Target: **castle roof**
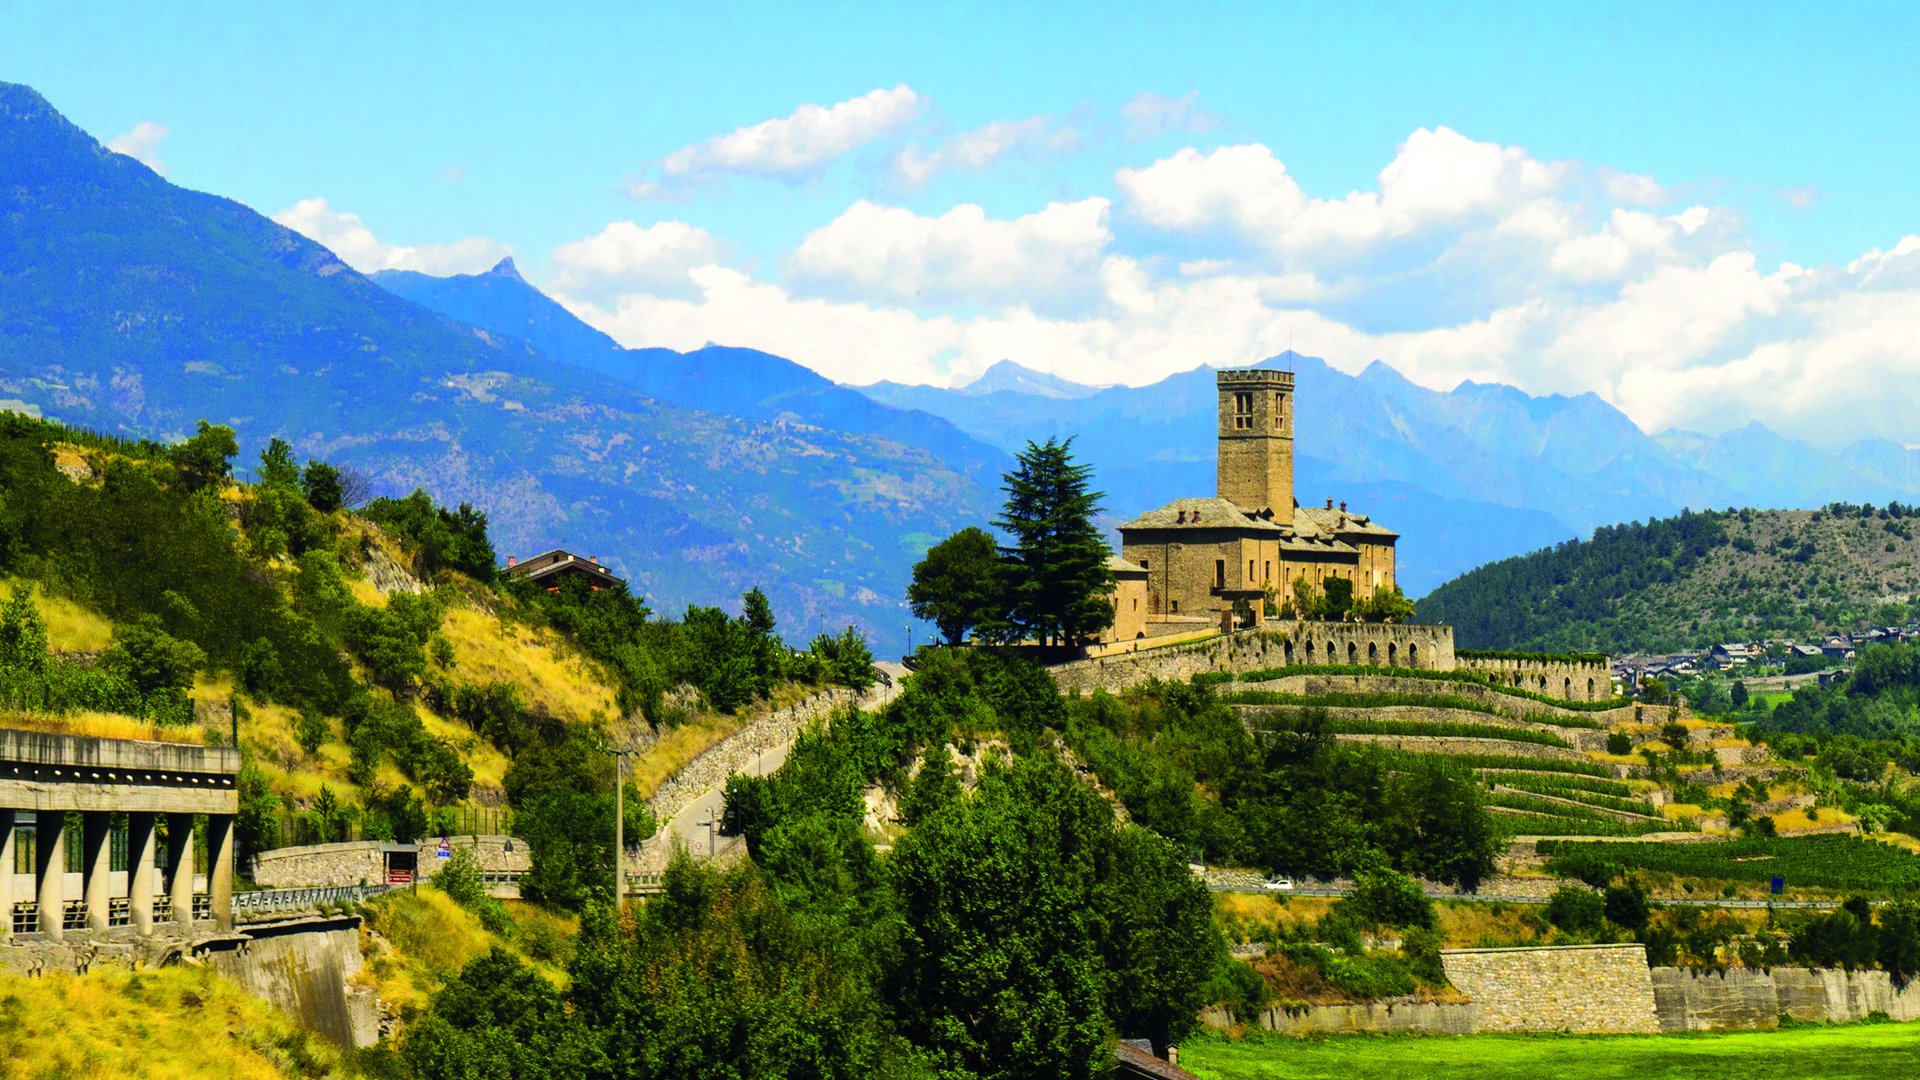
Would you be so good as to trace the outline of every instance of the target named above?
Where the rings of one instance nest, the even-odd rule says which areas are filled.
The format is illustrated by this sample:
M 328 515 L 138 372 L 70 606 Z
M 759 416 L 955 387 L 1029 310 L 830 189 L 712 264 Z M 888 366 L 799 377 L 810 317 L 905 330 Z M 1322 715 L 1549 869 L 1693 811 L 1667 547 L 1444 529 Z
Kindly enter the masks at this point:
M 1116 555 L 1108 558 L 1106 566 L 1109 572 L 1118 575 L 1146 575 L 1149 570 Z
M 1286 550 L 1304 554 L 1354 553 L 1358 550 L 1328 527 L 1324 517 L 1304 517 L 1297 508 L 1293 525 L 1282 524 L 1261 513 L 1247 511 L 1224 497 L 1178 499 L 1121 525 L 1121 532 L 1154 530 L 1223 529 L 1252 534 L 1263 540 L 1276 541 Z M 1359 528 L 1345 530 L 1348 535 L 1366 531 Z M 1377 525 L 1370 527 L 1385 534 Z M 1343 515 L 1351 520 L 1357 515 Z
M 1276 533 L 1285 531 L 1283 527 L 1269 519 L 1246 511 L 1224 497 L 1177 499 L 1157 509 L 1146 512 L 1120 526 L 1121 530 L 1169 528 L 1226 528 Z
M 1371 521 L 1369 516 L 1349 512 L 1344 507 L 1337 509 L 1303 507 L 1296 509 L 1294 515 L 1296 526 L 1309 522 L 1317 531 L 1337 536 L 1396 537 L 1400 534 Z

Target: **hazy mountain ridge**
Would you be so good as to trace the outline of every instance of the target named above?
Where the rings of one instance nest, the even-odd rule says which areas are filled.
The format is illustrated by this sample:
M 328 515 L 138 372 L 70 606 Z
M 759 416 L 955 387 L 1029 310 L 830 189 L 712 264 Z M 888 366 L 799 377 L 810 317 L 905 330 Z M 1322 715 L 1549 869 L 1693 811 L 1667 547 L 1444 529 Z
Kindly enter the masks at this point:
M 892 439 L 693 411 L 658 402 L 628 385 L 405 301 L 349 268 L 329 251 L 235 202 L 174 187 L 131 158 L 108 152 L 26 87 L 0 88 L 0 400 L 67 421 L 134 436 L 178 436 L 203 417 L 237 427 L 248 456 L 272 435 L 286 436 L 300 451 L 363 468 L 388 492 L 424 486 L 442 501 L 469 500 L 489 511 L 502 553 L 565 545 L 605 557 L 658 607 L 730 602 L 752 584 L 763 583 L 788 627 L 858 621 L 888 646 L 899 636 L 906 573 L 926 542 L 987 513 L 979 482 L 945 458 Z
M 1904 447 L 1865 441 L 1838 453 L 1823 452 L 1754 425 L 1716 437 L 1676 432 L 1650 437 L 1596 394 L 1533 396 L 1508 385 L 1466 383 L 1446 392 L 1421 388 L 1382 362 L 1349 376 L 1314 358 L 1284 354 L 1261 363 L 1297 371 L 1296 496 L 1304 504 L 1340 498 L 1402 532 L 1402 581 L 1416 595 L 1478 564 L 1588 533 L 1599 526 L 1712 506 L 1795 507 L 1840 500 L 1886 502 L 1920 494 L 1920 474 Z M 1006 449 L 1030 437 L 1078 435 L 1077 447 L 1095 463 L 1111 509 L 1127 512 L 1213 488 L 1213 370 L 1199 367 L 1145 387 L 1113 387 L 1069 398 L 1001 390 L 985 394 L 885 383 L 862 388 L 884 402 L 943 415 L 970 433 Z

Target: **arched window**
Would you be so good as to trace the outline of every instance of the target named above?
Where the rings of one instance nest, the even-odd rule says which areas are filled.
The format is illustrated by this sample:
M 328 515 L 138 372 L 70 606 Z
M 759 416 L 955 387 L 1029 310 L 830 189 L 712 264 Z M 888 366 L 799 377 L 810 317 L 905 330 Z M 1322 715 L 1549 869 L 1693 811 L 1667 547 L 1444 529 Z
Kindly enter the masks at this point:
M 1388 667 L 1397 667 L 1397 644 L 1390 642 L 1387 651 Z
M 1597 700 L 1595 693 L 1595 680 L 1590 677 L 1587 681 L 1587 695 L 1586 700 L 1590 701 Z
M 1315 662 L 1315 647 L 1310 638 L 1305 643 L 1305 661 L 1309 666 Z
M 1357 643 L 1349 642 L 1347 650 L 1347 658 L 1349 666 L 1358 666 L 1358 650 Z
M 1378 666 L 1378 655 L 1377 644 L 1370 642 L 1367 649 L 1368 663 L 1369 666 Z
M 1291 640 L 1286 640 L 1283 645 L 1284 657 L 1286 665 L 1291 666 L 1294 661 L 1294 648 Z
M 1564 678 L 1563 693 L 1564 700 L 1573 700 L 1573 695 L 1572 691 L 1573 685 L 1571 677 Z
M 1418 668 L 1418 660 L 1417 645 L 1410 644 L 1408 649 L 1407 662 L 1407 666 L 1411 668 Z

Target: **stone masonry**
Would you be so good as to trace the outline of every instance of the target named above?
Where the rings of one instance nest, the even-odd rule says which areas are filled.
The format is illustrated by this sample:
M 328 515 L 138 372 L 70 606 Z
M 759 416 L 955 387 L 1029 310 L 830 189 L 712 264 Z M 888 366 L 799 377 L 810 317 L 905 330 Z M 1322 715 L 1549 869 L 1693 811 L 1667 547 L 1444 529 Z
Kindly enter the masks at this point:
M 1551 1031 L 1627 1033 L 1659 1033 L 1661 1026 L 1644 946 L 1630 944 L 1527 948 L 1442 950 L 1442 962 L 1450 982 L 1477 1005 L 1479 1031 Z
M 1181 682 L 1198 674 L 1217 672 L 1239 673 L 1295 665 L 1354 665 L 1452 671 L 1455 666 L 1452 627 L 1431 625 L 1294 621 L 1268 623 L 1263 629 L 1240 631 L 1203 641 L 1070 662 L 1051 669 L 1063 692 L 1116 691 L 1153 678 Z
M 416 844 L 398 845 L 372 841 L 345 842 L 273 849 L 256 854 L 253 859 L 253 881 L 264 888 L 341 887 L 384 883 L 387 879 L 387 853 L 397 849 L 414 851 L 417 877 L 425 881 L 435 874 L 441 861 L 435 856 L 438 842 L 436 837 Z M 477 868 L 484 872 L 526 872 L 530 867 L 530 850 L 525 841 L 503 836 L 467 836 L 450 836 L 449 848 L 473 850 Z

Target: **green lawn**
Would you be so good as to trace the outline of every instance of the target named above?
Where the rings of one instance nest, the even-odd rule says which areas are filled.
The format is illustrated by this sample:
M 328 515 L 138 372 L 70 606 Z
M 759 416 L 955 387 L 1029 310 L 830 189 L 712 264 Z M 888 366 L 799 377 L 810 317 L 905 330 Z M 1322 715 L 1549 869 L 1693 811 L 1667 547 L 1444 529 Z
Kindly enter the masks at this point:
M 1920 1023 L 1795 1028 L 1771 1032 L 1653 1036 L 1500 1035 L 1408 1037 L 1347 1036 L 1321 1039 L 1251 1036 L 1237 1042 L 1205 1036 L 1189 1040 L 1181 1049 L 1180 1064 L 1205 1080 L 1372 1080 L 1376 1078 L 1473 1078 L 1477 1080 L 1658 1080 L 1662 1078 L 1707 1078 L 1711 1080 L 1839 1080 L 1920 1076 Z

